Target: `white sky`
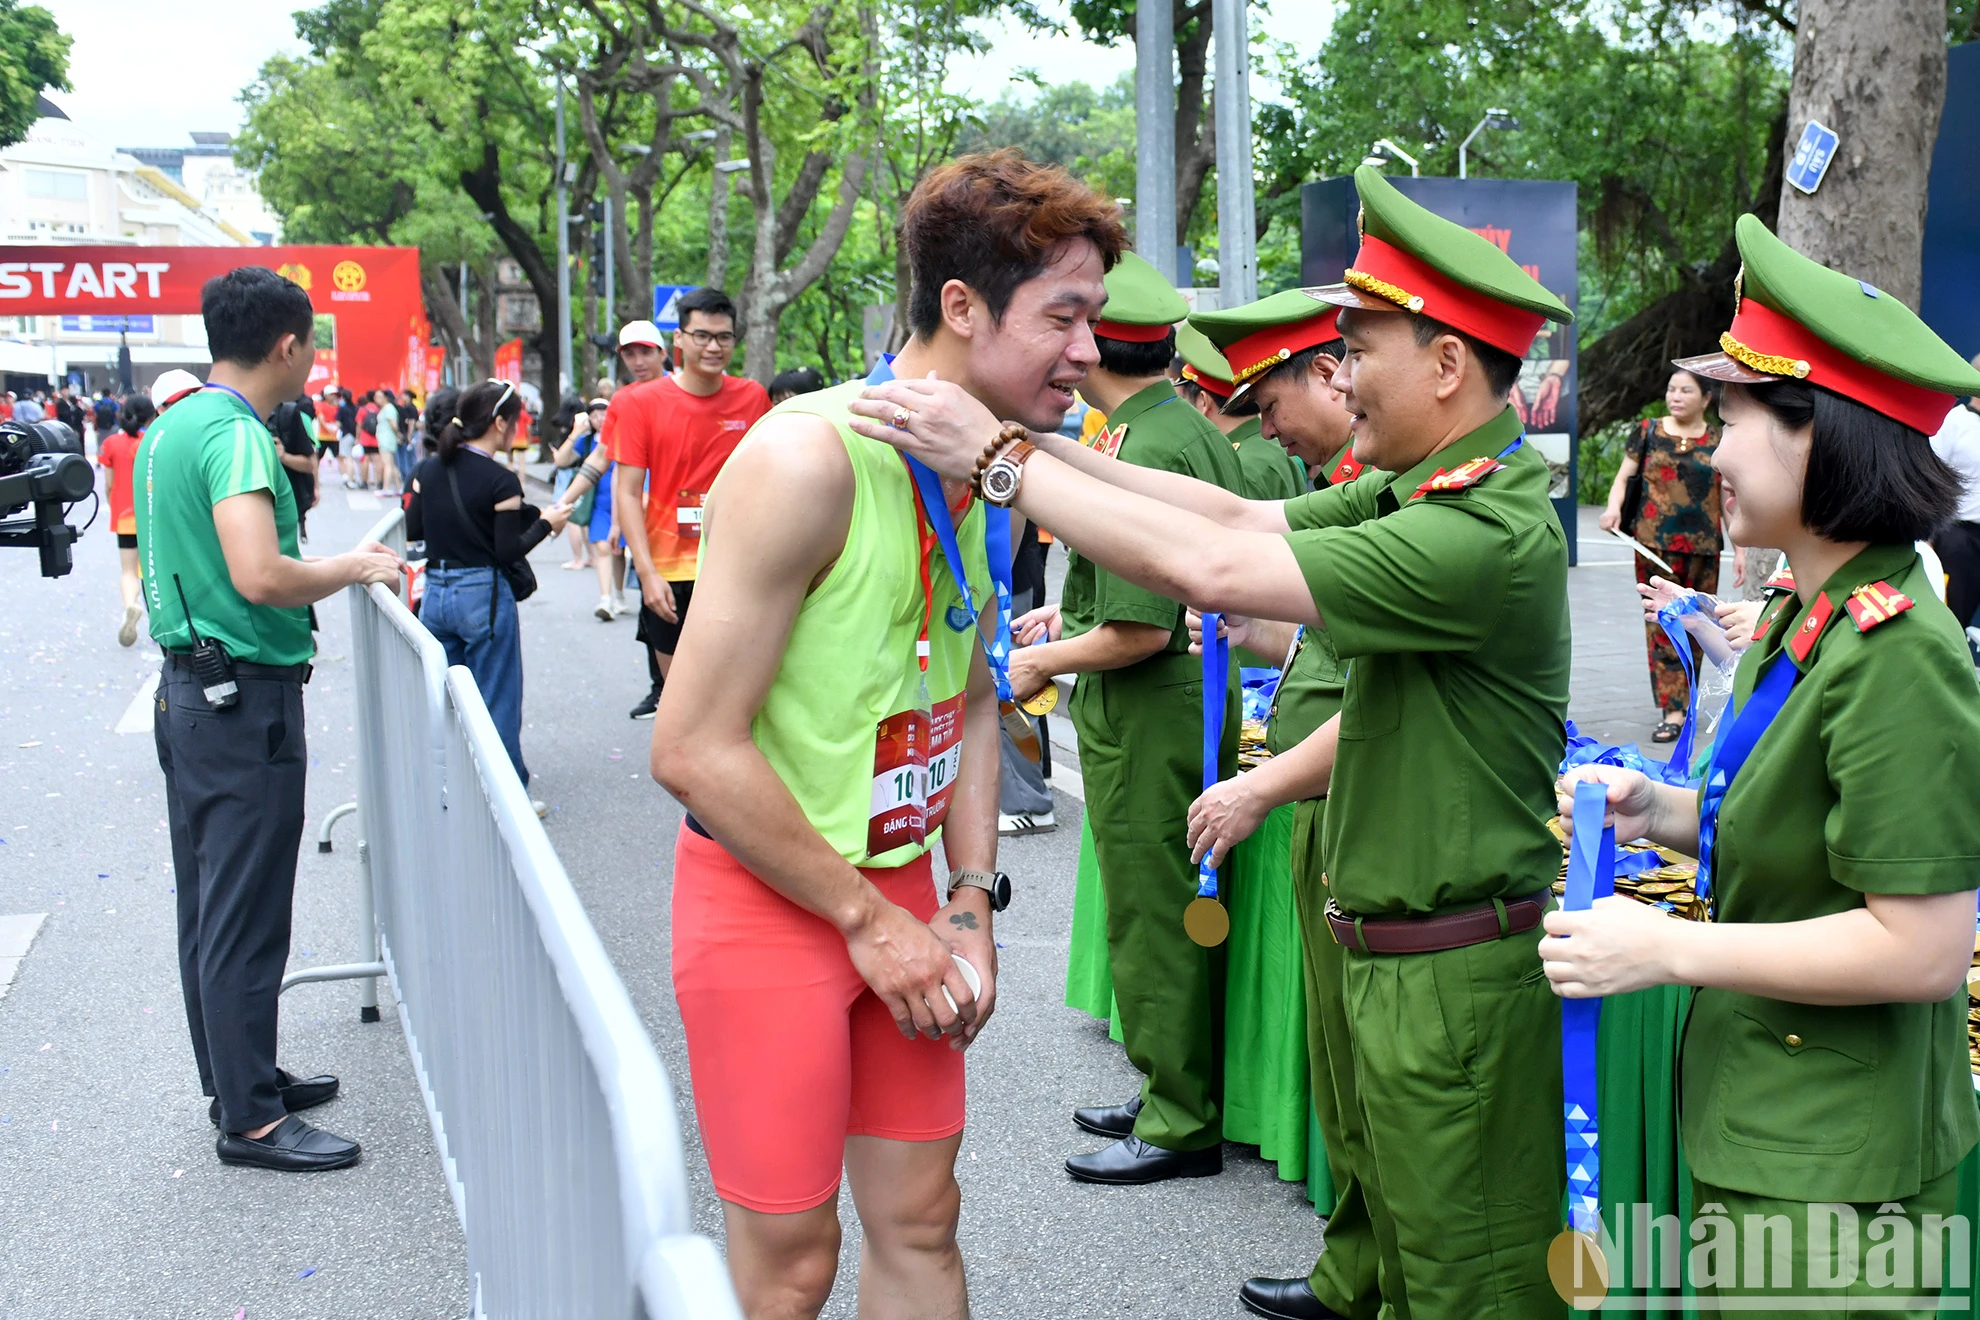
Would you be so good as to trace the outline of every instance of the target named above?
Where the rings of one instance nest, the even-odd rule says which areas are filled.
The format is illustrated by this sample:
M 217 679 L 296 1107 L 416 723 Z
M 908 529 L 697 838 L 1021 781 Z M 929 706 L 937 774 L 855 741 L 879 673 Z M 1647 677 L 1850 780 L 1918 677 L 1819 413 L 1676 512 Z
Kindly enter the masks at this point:
M 238 131 L 243 117 L 237 96 L 271 54 L 301 52 L 290 15 L 310 0 L 33 0 L 52 11 L 61 29 L 74 38 L 69 76 L 76 90 L 51 96 L 78 125 L 109 146 L 189 146 L 191 131 Z M 1046 82 L 1085 81 L 1102 88 L 1133 67 L 1132 43 L 1102 49 L 1072 37 L 1038 38 L 1007 22 L 992 30 L 993 48 L 980 60 L 958 62 L 948 82 L 953 91 L 993 100 L 1020 69 L 1035 69 Z M 1276 0 L 1261 22 L 1265 33 L 1309 56 L 1324 42 L 1336 6 L 1328 0 Z M 1254 77 L 1254 97 L 1272 94 L 1269 82 Z M 1048 0 L 1042 8 L 1064 14 L 1062 0 Z M 1254 0 L 1254 15 L 1265 8 Z

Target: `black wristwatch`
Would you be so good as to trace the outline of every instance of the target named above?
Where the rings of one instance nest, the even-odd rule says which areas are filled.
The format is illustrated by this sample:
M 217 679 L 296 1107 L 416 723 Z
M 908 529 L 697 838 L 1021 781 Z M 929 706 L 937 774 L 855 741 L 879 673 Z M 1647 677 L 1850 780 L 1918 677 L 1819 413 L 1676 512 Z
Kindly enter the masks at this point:
M 1012 896 L 1012 885 L 1008 875 L 1000 871 L 995 873 L 979 870 L 963 869 L 952 873 L 947 900 L 953 901 L 956 891 L 964 886 L 982 889 L 989 895 L 991 912 L 1000 914 L 1008 907 Z

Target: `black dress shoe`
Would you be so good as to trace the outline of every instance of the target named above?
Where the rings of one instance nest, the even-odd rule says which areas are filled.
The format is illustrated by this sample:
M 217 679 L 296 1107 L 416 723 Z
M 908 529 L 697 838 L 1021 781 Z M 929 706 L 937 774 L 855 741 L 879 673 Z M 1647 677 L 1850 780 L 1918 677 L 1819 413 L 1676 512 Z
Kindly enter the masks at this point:
M 1098 1106 L 1078 1108 L 1073 1111 L 1073 1120 L 1079 1128 L 1099 1136 L 1118 1138 L 1132 1135 L 1136 1117 L 1142 1109 L 1142 1098 L 1138 1095 L 1127 1103 L 1115 1106 Z
M 1259 1277 L 1246 1280 L 1239 1290 L 1239 1301 L 1248 1312 L 1273 1320 L 1343 1320 L 1339 1313 L 1326 1306 L 1312 1293 L 1307 1277 L 1284 1279 Z
M 1206 1177 L 1222 1173 L 1222 1144 L 1196 1151 L 1173 1151 L 1153 1146 L 1130 1135 L 1099 1151 L 1072 1157 L 1065 1162 L 1066 1171 L 1078 1181 L 1116 1185 L 1143 1185 L 1180 1177 Z
M 251 1166 L 280 1171 L 312 1172 L 341 1168 L 357 1163 L 362 1152 L 359 1144 L 320 1129 L 293 1115 L 287 1115 L 263 1138 L 252 1139 L 240 1134 L 222 1132 L 216 1143 L 216 1153 L 223 1163 Z
M 335 1076 L 325 1075 L 300 1080 L 279 1067 L 277 1073 L 278 1086 L 285 1111 L 293 1113 L 320 1105 L 335 1097 L 339 1093 L 340 1081 Z M 209 1120 L 217 1127 L 220 1122 L 220 1107 L 217 1097 L 209 1103 Z

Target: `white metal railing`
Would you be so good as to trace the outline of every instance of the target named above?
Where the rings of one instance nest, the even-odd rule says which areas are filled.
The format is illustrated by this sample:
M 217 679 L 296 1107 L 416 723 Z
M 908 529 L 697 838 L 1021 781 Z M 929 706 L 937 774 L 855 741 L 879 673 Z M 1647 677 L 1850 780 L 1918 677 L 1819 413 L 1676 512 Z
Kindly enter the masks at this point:
M 390 590 L 351 588 L 359 768 L 359 812 L 380 958 L 391 985 L 467 1247 L 475 1317 L 625 1317 L 629 1320 L 739 1320 L 740 1313 L 714 1243 L 693 1232 L 682 1143 L 668 1075 L 511 765 L 469 670 L 446 667 L 443 648 Z M 394 511 L 370 537 L 402 547 L 401 515 Z

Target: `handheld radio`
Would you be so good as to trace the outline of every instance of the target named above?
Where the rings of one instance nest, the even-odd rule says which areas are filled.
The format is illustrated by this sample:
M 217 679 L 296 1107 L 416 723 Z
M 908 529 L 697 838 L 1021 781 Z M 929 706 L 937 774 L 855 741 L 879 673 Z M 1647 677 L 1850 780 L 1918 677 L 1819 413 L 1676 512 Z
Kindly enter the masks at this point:
M 238 703 L 238 688 L 231 660 L 224 648 L 210 638 L 201 638 L 194 624 L 179 575 L 174 574 L 173 579 L 194 645 L 190 653 L 191 669 L 202 686 L 204 697 L 211 708 L 221 710 L 231 708 Z

